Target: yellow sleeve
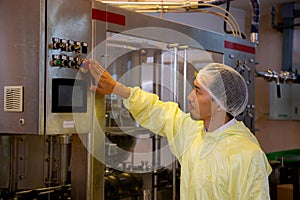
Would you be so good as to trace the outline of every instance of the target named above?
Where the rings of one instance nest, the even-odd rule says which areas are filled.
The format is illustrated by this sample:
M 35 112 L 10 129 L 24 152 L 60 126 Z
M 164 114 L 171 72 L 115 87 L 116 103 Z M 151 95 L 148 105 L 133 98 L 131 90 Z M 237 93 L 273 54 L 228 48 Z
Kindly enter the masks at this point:
M 230 178 L 231 176 L 229 187 L 232 195 L 232 199 L 266 200 L 270 200 L 269 192 L 269 188 L 268 177 L 272 170 L 263 152 L 259 150 L 255 150 L 252 154 L 243 154 L 243 156 L 239 156 L 232 162 L 233 168 L 231 169 Z
M 203 127 L 201 121 L 195 121 L 190 118 L 190 115 L 185 113 L 179 109 L 178 104 L 171 102 L 164 102 L 160 101 L 158 96 L 154 94 L 146 92 L 137 87 L 131 88 L 131 92 L 129 98 L 123 100 L 124 106 L 130 111 L 132 115 L 140 125 L 148 129 L 153 132 L 162 136 L 167 137 L 170 148 L 174 155 L 178 158 L 182 157 L 181 156 L 189 146 L 194 139 L 197 134 L 200 134 L 200 132 Z
M 256 154 L 253 157 L 248 174 L 248 179 L 247 181 L 249 185 L 247 189 L 249 192 L 248 194 L 250 195 L 249 199 L 262 200 L 266 200 L 270 199 L 269 192 L 269 188 L 268 177 L 270 174 L 272 170 L 263 152 Z

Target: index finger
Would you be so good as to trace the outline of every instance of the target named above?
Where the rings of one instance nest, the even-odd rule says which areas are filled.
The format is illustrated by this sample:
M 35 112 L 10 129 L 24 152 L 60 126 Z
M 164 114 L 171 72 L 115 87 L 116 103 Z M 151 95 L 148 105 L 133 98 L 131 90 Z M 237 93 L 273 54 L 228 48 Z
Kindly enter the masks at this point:
M 95 79 L 98 80 L 104 72 L 105 70 L 99 63 L 93 60 L 89 60 L 88 63 L 89 61 L 89 68 L 90 72 Z
M 90 62 L 90 66 L 95 70 L 100 73 L 103 73 L 105 70 L 99 63 L 94 60 L 90 59 L 89 62 Z

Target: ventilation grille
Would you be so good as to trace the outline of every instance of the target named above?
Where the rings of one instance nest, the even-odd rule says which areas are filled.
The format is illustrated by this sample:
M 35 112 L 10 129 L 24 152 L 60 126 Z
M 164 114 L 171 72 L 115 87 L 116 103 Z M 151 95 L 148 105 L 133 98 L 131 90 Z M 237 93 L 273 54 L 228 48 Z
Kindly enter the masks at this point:
M 23 112 L 23 86 L 4 86 L 4 111 L 7 112 Z

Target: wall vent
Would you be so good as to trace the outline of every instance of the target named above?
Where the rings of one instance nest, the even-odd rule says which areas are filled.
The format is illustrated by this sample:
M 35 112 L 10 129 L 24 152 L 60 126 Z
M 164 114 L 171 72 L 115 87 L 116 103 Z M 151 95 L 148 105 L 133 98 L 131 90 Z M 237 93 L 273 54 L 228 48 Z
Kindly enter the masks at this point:
M 7 112 L 23 112 L 23 86 L 4 86 L 4 111 Z

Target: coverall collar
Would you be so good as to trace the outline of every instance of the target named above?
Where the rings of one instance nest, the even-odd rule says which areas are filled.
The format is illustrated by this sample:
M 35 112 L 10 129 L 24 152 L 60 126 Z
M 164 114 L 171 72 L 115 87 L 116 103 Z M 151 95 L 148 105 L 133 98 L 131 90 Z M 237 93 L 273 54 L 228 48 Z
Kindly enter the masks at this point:
M 242 122 L 237 121 L 234 119 L 232 119 L 218 129 L 213 132 L 207 132 L 203 131 L 202 138 L 202 146 L 200 150 L 200 158 L 203 159 L 210 153 L 218 142 L 224 138 L 228 137 L 230 135 L 240 135 L 244 136 L 248 138 L 255 143 L 258 144 L 257 141 L 254 136 L 249 134 L 249 130 L 247 130 L 245 126 L 242 126 Z M 229 130 L 231 131 L 229 133 L 228 129 Z M 238 130 L 240 131 L 235 131 Z

